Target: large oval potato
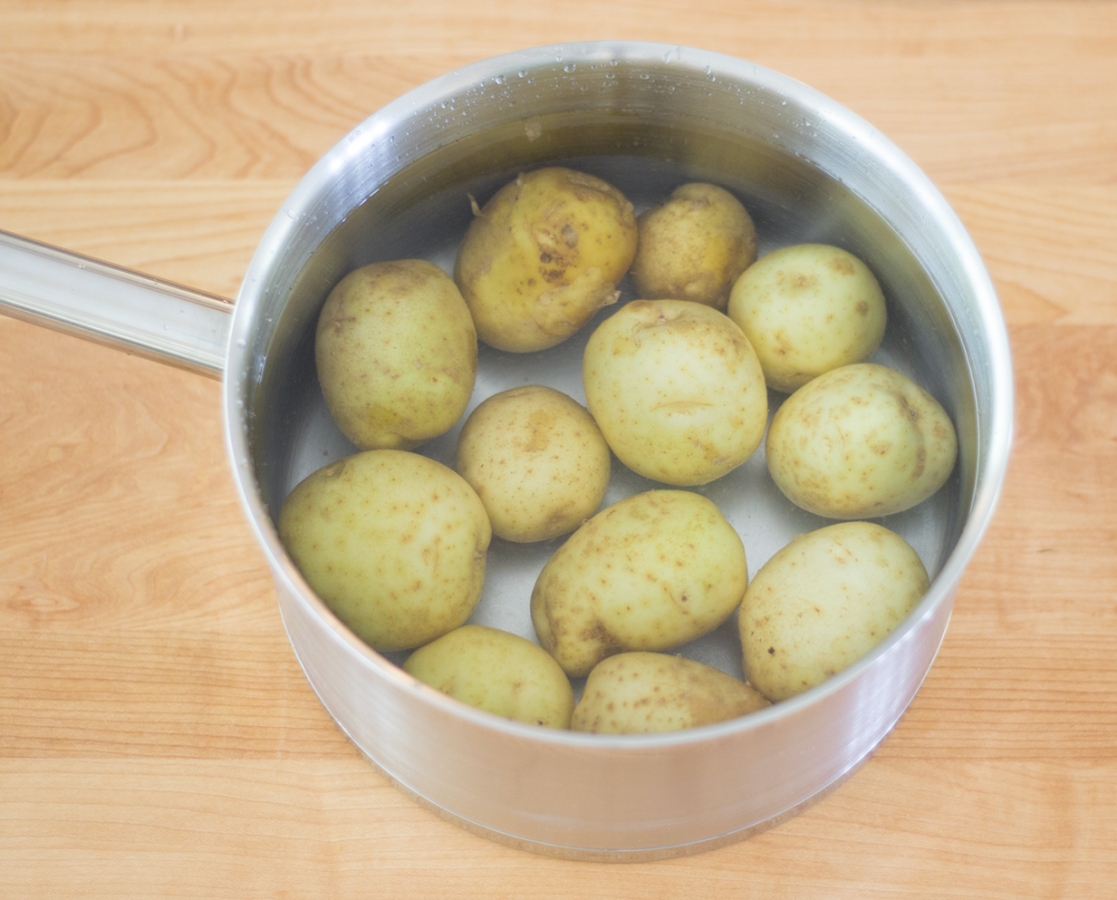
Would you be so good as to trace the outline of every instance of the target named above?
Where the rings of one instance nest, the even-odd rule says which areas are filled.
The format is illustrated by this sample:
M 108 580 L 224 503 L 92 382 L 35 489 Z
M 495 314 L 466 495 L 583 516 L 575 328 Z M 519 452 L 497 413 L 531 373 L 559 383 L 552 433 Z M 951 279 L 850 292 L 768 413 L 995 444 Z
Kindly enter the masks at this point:
M 457 627 L 466 620 L 480 599 L 491 530 L 483 505 L 468 484 L 448 467 L 413 452 L 390 450 L 361 452 L 317 470 L 297 485 L 285 500 L 277 520 L 280 539 L 312 589 L 356 635 L 378 651 L 413 649 Z
M 761 443 L 767 422 L 768 396 L 759 362 L 744 333 L 727 316 L 705 305 L 679 300 L 636 300 L 625 305 L 596 328 L 584 351 L 583 378 L 588 407 L 614 453 L 624 464 L 645 477 L 677 486 L 702 485 L 722 476 L 743 463 Z
M 885 298 L 874 275 L 860 259 L 837 247 L 820 244 L 799 244 L 775 250 L 750 266 L 733 285 L 728 305 L 727 314 L 741 327 L 757 353 L 769 388 L 789 393 L 825 371 L 867 359 L 879 346 L 885 331 L 887 316 Z
M 541 644 L 573 678 L 585 675 L 604 657 L 626 650 L 667 650 L 705 634 L 724 622 L 739 605 L 748 581 L 745 550 L 740 538 L 713 502 L 689 491 L 662 490 L 641 493 L 615 503 L 586 522 L 552 555 L 539 574 L 531 596 L 531 616 Z
M 569 727 L 574 701 L 573 691 L 568 678 L 552 656 L 536 644 L 515 634 L 480 625 L 463 625 L 414 651 L 404 663 L 404 669 L 419 680 L 465 703 L 503 717 L 522 722 L 563 729 Z
M 881 642 L 916 606 L 929 587 L 928 575 L 916 552 L 898 535 L 872 522 L 843 522 L 798 536 L 773 556 L 759 569 L 744 596 L 738 619 L 746 679 L 761 693 L 772 701 L 784 700 L 820 683 L 854 663 Z
M 611 468 L 610 450 L 589 412 L 569 396 L 546 386 L 530 385 L 494 394 L 479 405 L 471 414 L 461 430 L 454 467 L 476 491 L 488 513 L 495 535 L 517 543 L 547 540 L 574 530 L 598 510 L 607 489 Z
M 813 379 L 786 399 L 773 418 L 766 441 L 767 466 L 776 485 L 795 505 L 821 516 L 842 519 L 874 518 L 902 511 L 927 499 L 945 483 L 953 468 L 957 453 L 957 440 L 952 423 L 938 401 L 899 372 L 883 366 L 865 363 L 838 368 Z
M 596 665 L 590 673 L 571 720 L 572 730 L 609 734 L 637 734 L 676 731 L 728 720 L 770 706 L 768 700 L 744 682 L 713 667 L 682 657 L 650 652 L 628 652 L 606 658 Z
M 477 369 L 477 335 L 468 309 L 453 280 L 439 268 L 423 259 L 374 263 L 351 272 L 332 289 L 318 319 L 315 343 L 316 367 L 325 402 L 339 428 L 360 449 L 410 449 L 451 429 L 463 414 L 472 395 Z
M 617 284 L 626 273 L 636 252 L 638 231 L 632 205 L 617 188 L 591 175 L 556 166 L 522 174 L 495 194 L 475 216 L 459 248 L 454 276 L 473 316 L 481 340 L 498 349 L 525 353 L 554 346 L 575 333 L 602 307 L 617 300 Z
M 638 248 L 630 272 L 637 294 L 644 299 L 675 299 L 697 302 L 725 311 L 731 289 L 737 279 L 757 258 L 757 235 L 751 217 L 738 199 L 724 188 L 704 183 L 688 183 L 677 188 L 663 204 L 646 210 L 637 219 L 639 234 Z

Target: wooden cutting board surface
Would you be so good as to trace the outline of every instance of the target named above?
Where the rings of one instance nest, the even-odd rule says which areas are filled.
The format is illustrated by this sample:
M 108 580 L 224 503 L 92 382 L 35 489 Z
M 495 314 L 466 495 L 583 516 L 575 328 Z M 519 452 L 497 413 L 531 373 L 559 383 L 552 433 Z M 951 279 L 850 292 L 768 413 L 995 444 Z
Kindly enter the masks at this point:
M 914 704 L 871 760 L 836 792 L 790 821 L 740 844 L 680 860 L 619 865 L 558 861 L 503 847 L 462 831 L 408 800 L 373 771 L 333 725 L 304 679 L 283 633 L 268 572 L 238 506 L 223 450 L 217 382 L 0 317 L 0 897 L 23 898 L 687 897 L 1088 898 L 1114 896 L 1117 865 L 1117 5 L 1103 2 L 780 2 L 577 0 L 552 8 L 516 2 L 391 4 L 375 0 L 5 1 L 0 7 L 0 228 L 231 297 L 268 222 L 311 163 L 377 107 L 438 74 L 504 51 L 574 39 L 626 38 L 702 47 L 749 59 L 809 83 L 871 121 L 919 163 L 952 203 L 986 259 L 1009 323 L 1019 393 L 1015 450 L 999 513 L 962 583 L 942 651 Z

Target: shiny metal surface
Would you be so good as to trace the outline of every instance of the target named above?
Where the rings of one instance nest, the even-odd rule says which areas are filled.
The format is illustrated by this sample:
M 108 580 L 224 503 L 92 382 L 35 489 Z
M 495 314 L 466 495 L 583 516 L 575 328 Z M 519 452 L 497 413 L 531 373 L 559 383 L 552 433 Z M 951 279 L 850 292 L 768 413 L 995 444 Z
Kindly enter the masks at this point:
M 676 47 L 623 43 L 543 48 L 478 64 L 440 78 L 393 102 L 354 130 L 306 176 L 266 233 L 238 298 L 226 389 L 227 434 L 246 508 L 272 563 L 286 628 L 311 685 L 354 743 L 402 789 L 464 826 L 520 847 L 581 858 L 619 859 L 671 855 L 709 847 L 766 827 L 820 796 L 862 762 L 899 719 L 925 676 L 945 631 L 959 578 L 994 510 L 1010 447 L 1013 397 L 1007 337 L 992 286 L 973 244 L 943 198 L 900 150 L 856 116 L 801 84 L 738 60 Z M 798 240 L 823 240 L 843 246 L 870 262 L 890 301 L 890 332 L 876 359 L 906 370 L 940 398 L 958 425 L 962 459 L 946 489 L 919 509 L 884 520 L 917 548 L 935 579 L 930 592 L 906 624 L 868 657 L 819 688 L 745 719 L 673 735 L 613 738 L 547 731 L 496 719 L 428 689 L 352 637 L 311 593 L 282 551 L 271 520 L 289 489 L 308 472 L 353 449 L 331 424 L 316 390 L 309 335 L 318 309 L 332 284 L 354 266 L 391 257 L 424 256 L 448 268 L 470 215 L 469 196 L 482 200 L 520 169 L 556 162 L 591 171 L 615 183 L 639 206 L 690 179 L 714 180 L 737 192 L 753 213 L 764 249 Z M 703 492 L 717 500 L 744 538 L 752 573 L 793 534 L 824 524 L 784 502 L 767 479 L 761 454 Z M 531 636 L 526 604 L 534 576 L 555 544 L 524 548 L 494 542 L 485 592 L 473 620 Z M 529 358 L 483 349 L 474 405 L 497 389 L 529 382 L 549 383 L 582 400 L 577 370 L 584 336 Z M 730 628 L 683 651 L 731 671 L 741 663 Z M 614 478 L 606 503 L 652 485 L 623 470 Z M 421 450 L 445 461 L 454 443 L 454 432 Z
M 213 374 L 225 368 L 223 414 L 238 491 L 273 572 L 287 634 L 312 686 L 348 737 L 399 788 L 462 826 L 516 846 L 569 857 L 614 860 L 678 855 L 726 843 L 777 823 L 827 793 L 861 764 L 901 717 L 930 668 L 948 623 L 958 582 L 993 513 L 1007 466 L 1013 417 L 1012 374 L 1006 332 L 992 285 L 973 243 L 940 194 L 898 148 L 851 112 L 798 82 L 740 60 L 678 47 L 624 42 L 541 48 L 486 61 L 443 76 L 386 106 L 352 131 L 309 172 L 274 218 L 245 276 L 231 322 L 219 300 L 16 239 L 0 241 L 0 295 L 15 314 Z M 422 255 L 449 270 L 472 208 L 521 169 L 555 162 L 588 170 L 618 185 L 640 208 L 686 180 L 712 180 L 738 193 L 756 220 L 762 251 L 806 239 L 837 244 L 862 257 L 878 276 L 889 303 L 889 331 L 874 360 L 902 369 L 937 396 L 954 420 L 959 434 L 960 462 L 944 490 L 916 509 L 881 520 L 915 546 L 933 577 L 932 588 L 908 620 L 869 656 L 812 691 L 742 719 L 681 733 L 640 737 L 603 737 L 540 729 L 496 718 L 428 689 L 352 636 L 310 591 L 279 543 L 272 521 L 289 489 L 310 471 L 353 450 L 331 421 L 317 388 L 311 343 L 315 317 L 331 286 L 352 268 L 379 259 Z M 825 522 L 793 507 L 773 486 L 760 451 L 743 467 L 699 491 L 714 499 L 743 537 L 752 573 L 785 542 Z M 534 577 L 559 541 L 524 547 L 495 540 L 484 592 L 473 620 L 532 637 L 528 601 Z M 521 356 L 482 348 L 473 406 L 495 391 L 523 383 L 547 383 L 583 401 L 579 359 L 593 322 L 580 335 L 546 352 Z M 740 654 L 732 623 L 681 652 L 740 675 Z M 655 485 L 616 465 L 606 503 Z M 457 430 L 420 449 L 448 462 Z M 125 306 L 108 302 L 118 283 L 127 285 Z
M 223 374 L 233 306 L 226 300 L 0 231 L 0 310 L 9 315 L 219 379 Z

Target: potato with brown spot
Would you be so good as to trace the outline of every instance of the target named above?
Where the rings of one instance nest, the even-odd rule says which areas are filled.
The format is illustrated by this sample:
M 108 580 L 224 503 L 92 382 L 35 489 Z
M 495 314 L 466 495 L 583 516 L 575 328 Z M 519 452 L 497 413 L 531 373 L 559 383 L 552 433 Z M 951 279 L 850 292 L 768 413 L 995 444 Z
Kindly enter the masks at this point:
M 318 470 L 299 483 L 285 499 L 278 518 L 278 535 L 295 564 L 314 592 L 356 635 L 377 650 L 391 651 L 415 648 L 463 624 L 477 604 L 482 591 L 491 530 L 485 509 L 471 487 L 450 468 L 415 453 L 393 450 L 373 450 L 353 455 Z
M 480 625 L 464 625 L 415 650 L 404 663 L 404 670 L 426 684 L 460 701 L 499 716 L 521 722 L 562 729 L 568 728 L 574 704 L 573 690 L 568 678 L 551 655 L 530 640 L 502 630 Z
M 663 204 L 646 210 L 638 217 L 639 239 L 637 253 L 630 272 L 637 294 L 644 299 L 675 299 L 696 302 L 724 311 L 728 302 L 730 290 L 739 276 L 757 258 L 757 237 L 754 224 L 745 207 L 732 193 L 716 185 L 696 182 L 679 186 Z
M 884 295 L 873 273 L 859 258 L 839 248 L 821 244 L 799 244 L 775 250 L 748 267 L 733 286 L 726 313 L 740 326 L 755 349 L 769 387 L 788 394 L 820 374 L 840 366 L 865 361 L 878 347 L 886 329 L 887 313 Z
M 460 246 L 455 267 L 455 279 L 472 314 L 480 339 L 494 348 L 517 352 L 529 352 L 554 346 L 578 331 L 600 308 L 617 301 L 617 285 L 629 269 L 636 251 L 638 230 L 632 205 L 617 188 L 594 176 L 559 166 L 524 173 L 502 188 L 477 212 Z
M 325 403 L 341 431 L 360 449 L 411 449 L 453 428 L 469 404 L 477 372 L 477 335 L 467 307 L 453 280 L 438 267 L 424 260 L 402 260 L 372 264 L 353 271 L 333 287 L 319 315 L 315 343 L 316 368 Z
M 780 490 L 796 505 L 814 514 L 837 519 L 875 518 L 907 510 L 933 495 L 948 480 L 957 456 L 957 437 L 949 416 L 935 398 L 898 371 L 879 365 L 864 363 L 834 369 L 799 388 L 778 409 L 765 440 L 768 470 Z
M 738 618 L 745 677 L 762 694 L 773 702 L 788 699 L 843 671 L 883 641 L 911 612 L 929 588 L 929 577 L 918 555 L 902 538 L 882 526 L 866 522 L 845 522 L 825 527 L 793 539 L 762 566 L 747 589 Z
M 683 657 L 651 652 L 627 652 L 610 657 L 598 663 L 590 673 L 571 721 L 572 730 L 604 734 L 641 734 L 677 731 L 724 721 L 757 711 L 771 705 L 764 697 L 744 682 L 715 668 Z
M 637 494 L 611 505 L 585 523 L 555 552 L 539 574 L 531 596 L 531 617 L 540 642 L 572 678 L 586 675 L 602 658 L 627 650 L 668 650 L 709 632 L 726 620 L 737 608 L 748 582 L 745 550 L 740 537 L 713 502 L 689 491 L 661 490 Z
M 583 380 L 588 406 L 613 452 L 626 466 L 645 477 L 676 486 L 702 485 L 726 474 L 746 461 L 759 445 L 767 423 L 768 397 L 760 364 L 745 334 L 724 314 L 700 304 L 678 300 L 636 300 L 624 306 L 598 326 L 586 346 L 583 359 Z
M 546 386 L 532 385 L 504 391 L 488 398 L 473 411 L 462 428 L 454 468 L 474 488 L 488 512 L 494 533 L 507 541 L 526 542 L 547 540 L 574 530 L 597 511 L 605 495 L 611 471 L 611 452 L 589 412 L 568 395 Z

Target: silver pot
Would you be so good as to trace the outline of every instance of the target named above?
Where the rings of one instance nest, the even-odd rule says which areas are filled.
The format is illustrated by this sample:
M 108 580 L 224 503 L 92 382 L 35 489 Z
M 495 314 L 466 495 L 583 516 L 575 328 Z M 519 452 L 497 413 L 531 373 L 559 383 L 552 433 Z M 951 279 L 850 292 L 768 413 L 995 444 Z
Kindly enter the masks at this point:
M 795 81 L 737 59 L 678 47 L 631 43 L 593 43 L 519 52 L 454 71 L 397 99 L 353 130 L 306 175 L 272 222 L 250 265 L 231 317 L 222 301 L 12 237 L 0 239 L 0 299 L 10 312 L 209 373 L 223 373 L 227 444 L 244 507 L 274 575 L 283 621 L 309 682 L 349 738 L 399 789 L 467 828 L 518 847 L 578 858 L 626 859 L 676 855 L 726 843 L 777 823 L 824 795 L 866 759 L 910 704 L 941 643 L 959 580 L 993 514 L 1009 455 L 1013 411 L 1012 372 L 1006 332 L 991 281 L 961 223 L 925 176 L 892 143 L 838 104 Z M 918 550 L 933 577 L 932 588 L 910 618 L 873 652 L 820 687 L 746 718 L 680 733 L 641 737 L 603 737 L 548 730 L 499 719 L 430 690 L 354 637 L 310 591 L 277 539 L 273 518 L 288 490 L 308 472 L 351 450 L 322 405 L 313 368 L 312 325 L 329 288 L 349 269 L 377 259 L 424 256 L 449 268 L 471 214 L 469 195 L 482 200 L 520 170 L 557 162 L 606 177 L 640 207 L 686 180 L 716 181 L 742 197 L 757 223 L 762 249 L 807 240 L 839 244 L 869 262 L 889 297 L 889 333 L 876 359 L 906 371 L 944 402 L 960 433 L 960 462 L 946 487 L 919 508 L 884 520 Z M 825 523 L 789 505 L 771 485 L 761 454 L 706 489 L 743 535 L 752 572 L 793 535 Z M 533 637 L 527 605 L 534 576 L 556 543 L 516 548 L 495 541 L 484 595 L 473 620 Z M 592 324 L 580 336 L 543 353 L 519 356 L 482 348 L 475 404 L 493 391 L 528 382 L 550 383 L 580 399 L 579 356 Z M 684 652 L 740 675 L 740 657 L 730 625 Z M 622 469 L 614 479 L 607 502 L 653 485 Z M 421 450 L 445 461 L 453 451 L 454 431 Z

